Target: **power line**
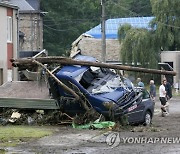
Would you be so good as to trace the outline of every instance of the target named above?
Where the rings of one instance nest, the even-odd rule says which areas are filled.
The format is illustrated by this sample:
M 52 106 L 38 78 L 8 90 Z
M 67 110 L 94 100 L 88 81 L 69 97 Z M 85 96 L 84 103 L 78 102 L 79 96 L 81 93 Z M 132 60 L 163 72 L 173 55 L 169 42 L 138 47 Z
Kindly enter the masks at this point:
M 21 19 L 19 20 L 34 21 L 41 21 L 48 22 L 48 21 L 53 24 L 49 25 L 46 24 L 45 27 L 47 27 L 48 26 L 48 28 L 53 30 L 53 29 L 56 30 L 54 28 L 50 27 L 49 26 L 58 26 L 66 24 L 71 24 L 80 22 L 78 23 L 84 23 L 84 21 L 99 21 L 99 19 L 98 18 L 88 19 L 89 18 L 83 19 L 62 19 L 57 22 L 63 21 L 59 24 L 57 23 L 52 22 L 56 20 L 55 19 L 51 17 L 52 19 L 53 20 L 49 20 L 35 19 Z M 157 23 L 170 27 L 178 29 L 180 29 L 180 26 L 176 26 L 169 24 L 164 23 L 159 21 L 154 21 Z M 137 13 L 130 10 L 122 6 L 119 6 L 123 9 L 139 17 L 143 17 L 141 15 L 137 14 Z M 111 16 L 106 16 L 106 18 L 108 17 L 112 18 L 116 18 Z M 63 22 L 64 21 L 70 21 L 68 22 Z M 140 23 L 134 23 L 137 24 L 142 24 Z M 65 30 L 61 30 L 59 31 L 64 31 Z M 56 29 L 58 31 L 60 30 Z M 120 17 L 115 17 L 118 18 Z M 113 22 L 112 24 L 114 24 Z
M 167 24 L 157 21 L 155 21 L 166 26 L 178 29 L 180 29 L 180 27 L 178 26 L 171 25 Z
M 49 26 L 47 27 L 53 29 L 55 28 L 49 27 L 50 26 L 59 26 L 67 24 L 71 24 L 78 23 L 75 19 L 74 21 L 70 22 L 63 22 L 60 24 L 56 23 L 58 24 L 54 23 L 53 22 L 52 20 L 49 24 L 51 25 L 48 25 L 48 22 L 46 25 L 44 24 L 42 25 Z M 170 24 L 162 23 L 164 22 L 155 21 L 155 23 L 158 23 L 163 25 L 166 26 L 178 29 L 180 29 L 180 26 L 175 26 Z M 142 24 L 147 23 L 147 21 L 141 23 L 139 22 L 132 22 L 129 24 L 137 24 L 135 25 L 140 24 L 138 25 Z M 37 21 L 37 20 L 29 19 L 24 19 L 22 20 L 33 21 Z M 117 23 L 113 23 L 115 22 L 111 23 L 111 25 L 116 24 L 118 23 L 116 22 Z M 85 23 L 81 21 L 82 22 L 78 22 L 81 23 Z M 40 21 L 45 21 L 43 20 L 39 20 Z M 115 19 L 118 18 L 117 16 Z M 110 18 L 113 19 L 113 17 Z M 23 27 L 22 25 L 21 28 Z M 62 31 L 64 30 L 59 30 Z M 121 24 L 120 22 L 119 24 Z
M 48 26 L 44 24 L 44 26 L 52 30 L 61 32 L 72 31 L 72 29 L 63 29 L 65 30 L 60 29 L 56 29 Z

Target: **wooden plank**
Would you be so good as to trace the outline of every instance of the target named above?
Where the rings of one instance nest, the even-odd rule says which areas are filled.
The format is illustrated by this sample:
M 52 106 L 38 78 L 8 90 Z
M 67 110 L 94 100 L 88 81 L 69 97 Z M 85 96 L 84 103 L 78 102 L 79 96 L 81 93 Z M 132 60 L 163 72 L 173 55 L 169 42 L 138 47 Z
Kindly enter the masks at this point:
M 33 109 L 59 109 L 59 107 L 55 100 L 51 99 L 28 99 L 12 98 L 0 98 L 0 107 L 15 108 Z
M 171 75 L 175 76 L 176 74 L 176 72 L 172 71 L 168 71 L 162 70 L 152 69 L 136 67 L 129 66 L 123 65 L 117 65 L 105 63 L 97 62 L 84 61 L 76 60 L 64 57 L 57 57 L 59 56 L 54 57 L 48 56 L 50 57 L 40 57 L 33 59 L 34 58 L 29 58 L 15 59 L 11 59 L 12 64 L 15 68 L 16 67 L 22 68 L 36 65 L 36 63 L 34 63 L 34 60 L 35 60 L 43 64 L 53 64 L 70 65 L 75 65 L 92 66 L 106 68 L 110 68 L 115 69 L 129 71 L 139 72 L 146 73 L 158 74 Z

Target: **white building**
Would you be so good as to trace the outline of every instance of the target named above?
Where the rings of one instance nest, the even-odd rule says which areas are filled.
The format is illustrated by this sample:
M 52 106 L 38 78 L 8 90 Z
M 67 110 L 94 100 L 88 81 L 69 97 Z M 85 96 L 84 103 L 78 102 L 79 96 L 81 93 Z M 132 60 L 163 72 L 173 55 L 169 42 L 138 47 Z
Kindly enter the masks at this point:
M 177 88 L 177 84 L 179 89 L 180 85 L 179 87 L 180 83 L 180 73 L 179 75 L 180 71 L 180 51 L 163 51 L 161 54 L 161 61 L 162 63 L 166 63 L 170 65 L 173 69 L 173 71 L 175 71 L 177 73 L 176 76 L 172 77 L 173 76 L 169 76 L 170 80 L 172 80 L 172 81 L 175 87 L 176 86 Z
M 5 2 L 0 2 L 0 44 L 0 85 L 1 85 L 9 80 L 17 80 L 17 70 L 12 67 L 11 64 L 10 59 L 13 58 L 17 58 L 17 48 L 18 42 L 17 38 L 18 34 L 18 7 L 13 5 L 8 4 Z

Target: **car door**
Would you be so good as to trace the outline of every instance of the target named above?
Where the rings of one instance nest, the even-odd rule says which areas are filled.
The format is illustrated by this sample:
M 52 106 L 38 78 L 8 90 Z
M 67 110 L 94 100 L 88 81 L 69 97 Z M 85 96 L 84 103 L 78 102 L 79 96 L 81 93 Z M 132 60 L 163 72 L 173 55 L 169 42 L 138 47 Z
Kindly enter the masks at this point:
M 143 120 L 144 116 L 143 118 L 146 103 L 144 103 L 150 99 L 150 96 L 148 92 L 146 91 L 148 90 L 143 89 L 142 92 L 142 99 L 140 103 L 136 102 L 127 110 L 129 111 L 127 115 L 128 115 L 128 119 L 130 123 L 135 123 Z

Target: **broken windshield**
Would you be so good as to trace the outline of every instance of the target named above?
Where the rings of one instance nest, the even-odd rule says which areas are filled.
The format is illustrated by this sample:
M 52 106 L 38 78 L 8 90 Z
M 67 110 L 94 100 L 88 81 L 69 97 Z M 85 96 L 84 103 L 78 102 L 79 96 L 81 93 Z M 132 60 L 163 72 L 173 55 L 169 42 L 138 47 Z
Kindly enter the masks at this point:
M 103 93 L 112 92 L 118 88 L 120 87 L 124 87 L 125 89 L 130 86 L 126 86 L 121 79 L 119 75 L 115 74 L 115 73 L 108 69 L 96 67 L 91 67 L 86 71 L 85 71 L 81 77 L 80 81 L 79 82 L 87 91 L 93 94 Z M 131 83 L 125 83 L 129 85 Z M 128 82 L 127 80 L 126 82 Z

